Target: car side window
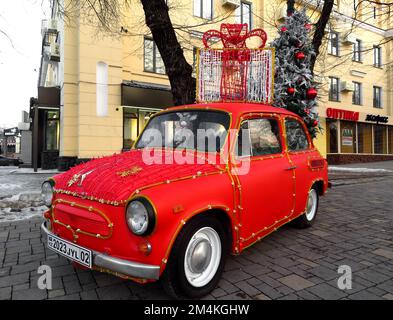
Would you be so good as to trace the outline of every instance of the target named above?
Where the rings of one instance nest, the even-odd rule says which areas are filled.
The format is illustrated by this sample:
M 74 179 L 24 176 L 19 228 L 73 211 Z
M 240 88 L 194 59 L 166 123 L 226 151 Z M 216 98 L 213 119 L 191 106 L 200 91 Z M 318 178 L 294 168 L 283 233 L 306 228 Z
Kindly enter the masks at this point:
M 307 140 L 307 135 L 302 125 L 298 120 L 290 118 L 287 118 L 285 121 L 287 146 L 289 151 L 299 151 L 308 149 L 309 145 L 308 138 Z
M 240 156 L 260 156 L 281 153 L 282 149 L 280 138 L 280 133 L 278 121 L 276 119 L 264 118 L 252 119 L 244 121 L 241 126 L 238 138 L 237 153 Z

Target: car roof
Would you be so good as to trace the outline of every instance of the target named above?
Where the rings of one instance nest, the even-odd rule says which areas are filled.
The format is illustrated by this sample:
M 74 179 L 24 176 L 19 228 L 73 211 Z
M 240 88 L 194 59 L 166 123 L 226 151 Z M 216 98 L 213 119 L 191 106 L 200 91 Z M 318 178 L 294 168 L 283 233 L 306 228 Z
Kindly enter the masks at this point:
M 235 117 L 245 113 L 253 112 L 270 113 L 274 113 L 294 116 L 298 117 L 296 114 L 286 109 L 282 108 L 275 107 L 271 105 L 258 103 L 234 102 L 214 102 L 210 103 L 199 103 L 187 105 L 176 106 L 165 109 L 165 111 L 183 109 L 187 108 L 198 109 L 216 109 L 224 111 L 231 113 Z

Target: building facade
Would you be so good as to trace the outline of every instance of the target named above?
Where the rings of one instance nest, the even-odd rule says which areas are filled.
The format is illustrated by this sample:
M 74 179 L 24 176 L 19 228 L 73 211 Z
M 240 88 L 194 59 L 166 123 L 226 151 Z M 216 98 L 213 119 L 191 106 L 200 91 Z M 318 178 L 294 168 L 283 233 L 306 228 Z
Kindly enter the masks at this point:
M 69 17 L 64 24 L 57 1 L 53 2 L 51 19 L 43 23 L 43 51 L 39 84 L 44 98 L 46 90 L 57 90 L 59 97 L 59 105 L 51 105 L 39 96 L 37 104 L 41 113 L 37 137 L 41 146 L 38 151 L 43 165 L 56 165 L 61 171 L 82 160 L 130 149 L 133 143 L 147 121 L 152 114 L 172 104 L 169 82 L 165 74 L 165 68 L 157 48 L 144 22 L 144 14 L 140 1 L 135 0 L 123 10 L 124 17 L 115 27 L 117 34 L 108 35 L 98 32 L 94 16 L 86 20 L 77 14 Z M 393 35 L 391 13 L 376 4 L 358 6 L 351 0 L 337 2 L 316 67 L 316 73 L 319 84 L 318 92 L 320 121 L 323 133 L 316 138 L 315 144 L 331 163 L 375 160 L 393 158 L 392 54 L 393 42 L 389 41 Z M 221 23 L 247 23 L 250 28 L 264 28 L 268 35 L 268 43 L 277 36 L 277 29 L 286 14 L 286 1 L 248 0 L 168 0 L 169 12 L 186 57 L 190 64 L 195 64 L 196 48 L 202 47 L 201 36 L 205 30 L 218 29 Z M 318 18 L 321 6 L 318 1 L 309 0 L 308 9 L 313 20 Z

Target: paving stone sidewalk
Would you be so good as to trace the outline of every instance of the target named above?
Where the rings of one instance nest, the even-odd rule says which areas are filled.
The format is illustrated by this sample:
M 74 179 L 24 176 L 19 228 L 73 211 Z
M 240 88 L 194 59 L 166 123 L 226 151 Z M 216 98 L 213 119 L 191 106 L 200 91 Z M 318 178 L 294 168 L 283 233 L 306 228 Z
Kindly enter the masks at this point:
M 393 178 L 388 176 L 379 181 L 371 180 L 357 184 L 337 186 L 321 199 L 319 214 L 313 227 L 306 230 L 300 230 L 287 226 L 272 234 L 237 257 L 229 257 L 220 285 L 206 299 L 260 299 L 384 299 L 393 300 Z M 29 220 L 9 223 L 0 223 L 0 299 L 168 299 L 159 283 L 151 284 L 143 286 L 108 275 L 87 270 L 77 270 L 65 259 L 49 251 L 45 245 L 45 238 L 40 231 L 41 218 L 34 218 Z M 53 271 L 53 289 L 49 291 L 37 289 L 37 269 L 42 263 L 51 266 Z M 351 290 L 340 290 L 336 284 L 340 275 L 337 271 L 340 265 L 349 265 L 352 269 L 353 284 Z

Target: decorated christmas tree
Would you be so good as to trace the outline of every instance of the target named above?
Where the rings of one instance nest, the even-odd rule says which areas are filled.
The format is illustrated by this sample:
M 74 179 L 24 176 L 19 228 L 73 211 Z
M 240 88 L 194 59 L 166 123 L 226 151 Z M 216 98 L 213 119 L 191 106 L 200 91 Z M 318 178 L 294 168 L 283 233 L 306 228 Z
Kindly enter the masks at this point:
M 309 35 L 312 28 L 304 9 L 300 11 L 296 11 L 285 19 L 285 23 L 279 27 L 279 37 L 271 44 L 275 49 L 275 73 L 274 96 L 274 105 L 277 107 L 285 108 L 297 114 L 303 118 L 312 137 L 315 137 L 319 130 L 318 114 L 316 110 L 317 103 L 316 98 L 317 94 L 316 87 L 310 67 L 310 58 L 315 55 Z

